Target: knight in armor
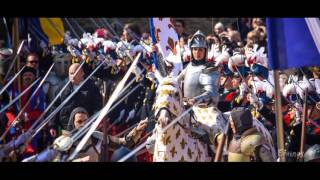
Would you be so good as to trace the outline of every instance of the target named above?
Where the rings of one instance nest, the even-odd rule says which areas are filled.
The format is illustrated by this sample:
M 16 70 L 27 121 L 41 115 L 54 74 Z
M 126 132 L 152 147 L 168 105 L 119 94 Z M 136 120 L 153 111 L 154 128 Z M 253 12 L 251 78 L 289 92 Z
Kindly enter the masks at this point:
M 183 81 L 183 85 L 182 85 L 184 101 L 187 102 L 187 106 L 190 106 L 194 105 L 190 115 L 191 115 L 192 132 L 194 132 L 192 136 L 196 138 L 196 137 L 200 137 L 201 141 L 208 147 L 206 154 L 208 160 L 213 157 L 213 151 L 212 142 L 210 142 L 209 137 L 214 137 L 217 132 L 223 128 L 224 123 L 220 123 L 220 112 L 217 108 L 219 100 L 220 71 L 220 67 L 215 67 L 213 62 L 208 62 L 207 58 L 208 50 L 206 38 L 204 34 L 200 31 L 197 31 L 190 40 L 189 47 L 191 51 L 191 61 L 183 71 L 178 75 L 177 80 L 179 84 Z M 197 102 L 200 104 L 193 105 Z M 207 114 L 203 114 L 204 111 Z M 195 136 L 193 135 L 198 134 Z
M 177 78 L 178 82 L 183 81 L 183 93 L 189 105 L 193 105 L 196 101 L 200 101 L 207 104 L 207 105 L 211 104 L 216 106 L 219 100 L 219 96 L 218 92 L 220 73 L 217 68 L 212 66 L 212 64 L 207 62 L 207 53 L 208 49 L 205 35 L 199 30 L 193 36 L 190 41 L 189 47 L 191 50 L 191 57 L 192 61 L 188 65 L 181 73 Z
M 51 102 L 54 98 L 57 90 L 60 85 L 63 84 L 67 83 L 68 78 L 68 69 L 71 64 L 71 61 L 72 57 L 70 54 L 66 53 L 58 53 L 60 54 L 56 54 L 53 59 L 53 62 L 55 62 L 54 71 L 50 73 L 44 84 L 44 88 L 43 88 L 48 98 L 48 102 Z
M 258 131 L 253 125 L 253 119 L 250 110 L 243 107 L 234 108 L 231 112 L 230 117 L 230 125 L 232 132 L 232 138 L 228 146 L 228 162 L 271 162 L 275 161 L 272 155 L 271 148 L 268 144 L 266 140 Z

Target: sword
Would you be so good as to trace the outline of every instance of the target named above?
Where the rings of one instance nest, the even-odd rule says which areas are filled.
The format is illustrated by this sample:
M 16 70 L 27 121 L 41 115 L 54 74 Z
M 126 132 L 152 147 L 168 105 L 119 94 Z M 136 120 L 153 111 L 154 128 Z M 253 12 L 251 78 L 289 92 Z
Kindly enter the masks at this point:
M 70 27 L 71 31 L 73 32 L 77 39 L 80 39 L 80 37 L 72 26 L 68 19 L 66 18 L 64 18 L 64 19 L 69 27 Z

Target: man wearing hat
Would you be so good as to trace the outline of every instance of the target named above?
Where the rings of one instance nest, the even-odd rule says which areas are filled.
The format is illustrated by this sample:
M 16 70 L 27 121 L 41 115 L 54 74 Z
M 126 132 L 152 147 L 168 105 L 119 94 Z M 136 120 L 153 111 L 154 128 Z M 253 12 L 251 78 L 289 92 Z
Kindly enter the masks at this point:
M 7 136 L 7 141 L 14 137 L 18 135 L 22 132 L 28 130 L 33 123 L 37 120 L 45 109 L 46 104 L 46 100 L 45 95 L 41 87 L 39 89 L 26 107 L 24 112 L 21 113 L 20 117 L 18 117 L 18 123 L 15 127 L 11 127 L 11 128 Z M 15 83 L 8 89 L 9 94 L 12 98 L 16 97 L 23 91 L 31 85 L 36 79 L 36 69 L 29 67 L 25 67 L 21 73 L 21 92 L 19 92 Z M 33 87 L 22 96 L 20 100 L 21 102 L 21 106 L 19 106 L 19 100 L 11 107 L 5 112 L 8 118 L 7 129 L 11 125 L 13 121 L 20 112 L 20 108 L 24 107 L 31 97 L 38 85 L 34 85 Z M 26 155 L 35 153 L 41 148 L 41 144 L 39 140 L 40 140 L 42 136 L 40 132 L 31 142 L 27 147 L 25 153 Z

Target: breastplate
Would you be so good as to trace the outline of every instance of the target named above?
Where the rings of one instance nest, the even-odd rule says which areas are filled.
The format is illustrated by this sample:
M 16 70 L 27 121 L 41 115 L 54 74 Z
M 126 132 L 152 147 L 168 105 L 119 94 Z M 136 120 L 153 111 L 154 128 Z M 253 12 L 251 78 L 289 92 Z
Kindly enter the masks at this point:
M 204 65 L 194 66 L 193 67 L 191 63 L 186 67 L 188 68 L 185 75 L 184 82 L 184 96 L 189 98 L 193 98 L 203 93 L 202 86 L 199 81 L 199 77 L 202 71 L 205 67 Z

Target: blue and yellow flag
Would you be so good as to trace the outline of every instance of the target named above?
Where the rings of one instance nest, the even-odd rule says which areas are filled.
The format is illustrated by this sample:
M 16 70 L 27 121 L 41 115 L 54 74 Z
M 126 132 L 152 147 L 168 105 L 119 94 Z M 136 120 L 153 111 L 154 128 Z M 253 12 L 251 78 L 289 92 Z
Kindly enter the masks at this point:
M 63 23 L 61 18 L 28 18 L 28 32 L 38 40 L 43 41 L 50 46 L 51 45 L 58 45 L 63 43 L 64 39 L 64 28 Z

